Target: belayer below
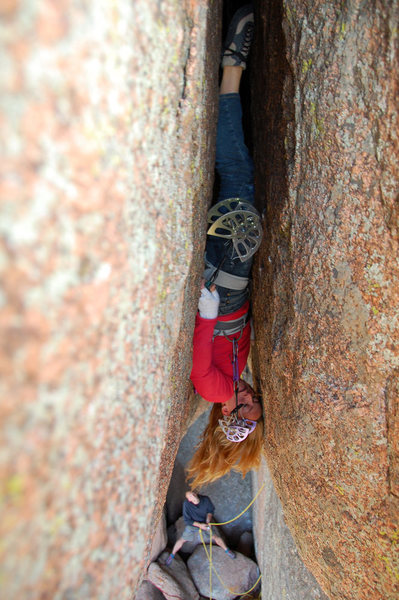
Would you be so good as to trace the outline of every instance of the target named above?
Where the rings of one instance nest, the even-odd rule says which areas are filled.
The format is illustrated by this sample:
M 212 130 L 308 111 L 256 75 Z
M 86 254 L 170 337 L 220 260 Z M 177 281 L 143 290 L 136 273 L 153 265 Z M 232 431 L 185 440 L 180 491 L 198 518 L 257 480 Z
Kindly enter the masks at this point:
M 201 539 L 199 532 L 200 528 L 203 532 L 202 539 L 205 542 L 209 541 L 212 529 L 210 525 L 215 508 L 209 497 L 189 491 L 185 495 L 185 500 L 183 504 L 183 516 L 185 524 L 185 528 L 181 536 L 176 542 L 166 561 L 167 567 L 171 564 L 177 553 L 187 541 L 200 541 Z M 216 532 L 211 534 L 214 542 L 221 547 L 230 558 L 234 559 L 236 556 L 226 545 L 223 539 Z
M 254 24 L 253 9 L 250 3 L 242 7 L 236 12 L 230 24 L 225 41 L 222 62 L 223 73 L 220 88 L 216 151 L 216 168 L 220 178 L 220 190 L 217 202 L 208 213 L 209 226 L 206 246 L 204 280 L 200 298 L 193 339 L 193 365 L 190 378 L 197 392 L 205 399 L 214 404 L 201 442 L 188 467 L 188 475 L 194 488 L 215 480 L 233 469 L 244 473 L 259 466 L 262 448 L 263 420 L 261 401 L 250 385 L 240 377 L 245 367 L 250 349 L 251 327 L 249 317 L 249 278 L 254 254 L 259 247 L 262 236 L 260 217 L 254 205 L 253 161 L 244 142 L 241 102 L 239 92 L 241 77 L 246 65 L 253 36 Z

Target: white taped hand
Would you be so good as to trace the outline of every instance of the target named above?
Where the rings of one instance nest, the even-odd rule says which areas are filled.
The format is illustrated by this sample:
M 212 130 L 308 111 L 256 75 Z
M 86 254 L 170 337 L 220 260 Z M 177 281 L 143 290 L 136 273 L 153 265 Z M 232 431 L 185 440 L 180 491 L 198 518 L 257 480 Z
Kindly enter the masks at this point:
M 219 295 L 216 289 L 212 292 L 205 287 L 202 288 L 198 306 L 201 317 L 207 319 L 213 319 L 217 318 L 218 314 L 220 299 Z

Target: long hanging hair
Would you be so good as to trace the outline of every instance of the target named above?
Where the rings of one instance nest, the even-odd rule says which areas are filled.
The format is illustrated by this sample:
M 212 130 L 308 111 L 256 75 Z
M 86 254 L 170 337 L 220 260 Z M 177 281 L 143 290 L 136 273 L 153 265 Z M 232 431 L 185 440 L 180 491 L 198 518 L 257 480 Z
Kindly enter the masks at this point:
M 254 431 L 243 441 L 239 443 L 228 441 L 217 421 L 223 417 L 221 404 L 214 404 L 210 414 L 208 423 L 197 449 L 188 466 L 187 473 L 187 479 L 192 480 L 190 484 L 191 489 L 197 489 L 206 484 L 216 480 L 226 474 L 231 470 L 241 472 L 243 476 L 252 469 L 259 468 L 263 447 L 263 416 L 258 420 Z

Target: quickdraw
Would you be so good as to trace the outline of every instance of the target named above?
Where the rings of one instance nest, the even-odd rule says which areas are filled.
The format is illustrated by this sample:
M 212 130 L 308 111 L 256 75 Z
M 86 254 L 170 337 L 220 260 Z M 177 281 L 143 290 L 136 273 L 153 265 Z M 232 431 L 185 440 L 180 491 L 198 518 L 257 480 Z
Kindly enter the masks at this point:
M 225 336 L 233 345 L 233 357 L 232 361 L 233 369 L 233 388 L 235 396 L 236 405 L 232 412 L 218 421 L 221 428 L 229 441 L 238 443 L 243 441 L 247 438 L 249 434 L 253 432 L 257 423 L 251 420 L 239 417 L 239 410 L 244 405 L 238 403 L 239 382 L 238 347 L 238 342 L 243 334 L 243 330 L 241 330 L 240 337 L 231 339 L 226 334 Z

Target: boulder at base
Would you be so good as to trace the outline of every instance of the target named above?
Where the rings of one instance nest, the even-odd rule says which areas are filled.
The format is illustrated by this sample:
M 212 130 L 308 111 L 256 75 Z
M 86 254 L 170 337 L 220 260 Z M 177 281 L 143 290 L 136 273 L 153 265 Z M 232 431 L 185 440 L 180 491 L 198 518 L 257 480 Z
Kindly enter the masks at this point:
M 244 531 L 240 537 L 238 548 L 238 551 L 244 555 L 245 556 L 250 557 L 253 552 L 254 546 L 254 541 L 252 532 L 248 531 Z
M 232 600 L 238 595 L 243 593 L 252 588 L 259 576 L 258 566 L 255 562 L 239 553 L 237 553 L 236 558 L 231 560 L 220 547 L 212 545 L 212 560 L 214 568 L 223 582 L 224 587 L 214 571 L 212 573 L 212 598 L 215 600 Z M 201 595 L 208 597 L 210 596 L 209 581 L 209 562 L 203 546 L 198 546 L 189 559 L 187 564 L 193 580 L 197 588 Z M 209 545 L 207 549 L 209 554 Z
M 164 551 L 156 562 L 151 563 L 148 569 L 147 580 L 160 590 L 167 600 L 199 600 L 199 595 L 192 581 L 189 573 L 182 559 L 177 554 L 169 567 L 164 564 L 169 554 L 170 553 Z
M 165 600 L 165 596 L 155 586 L 145 580 L 140 587 L 134 600 Z

